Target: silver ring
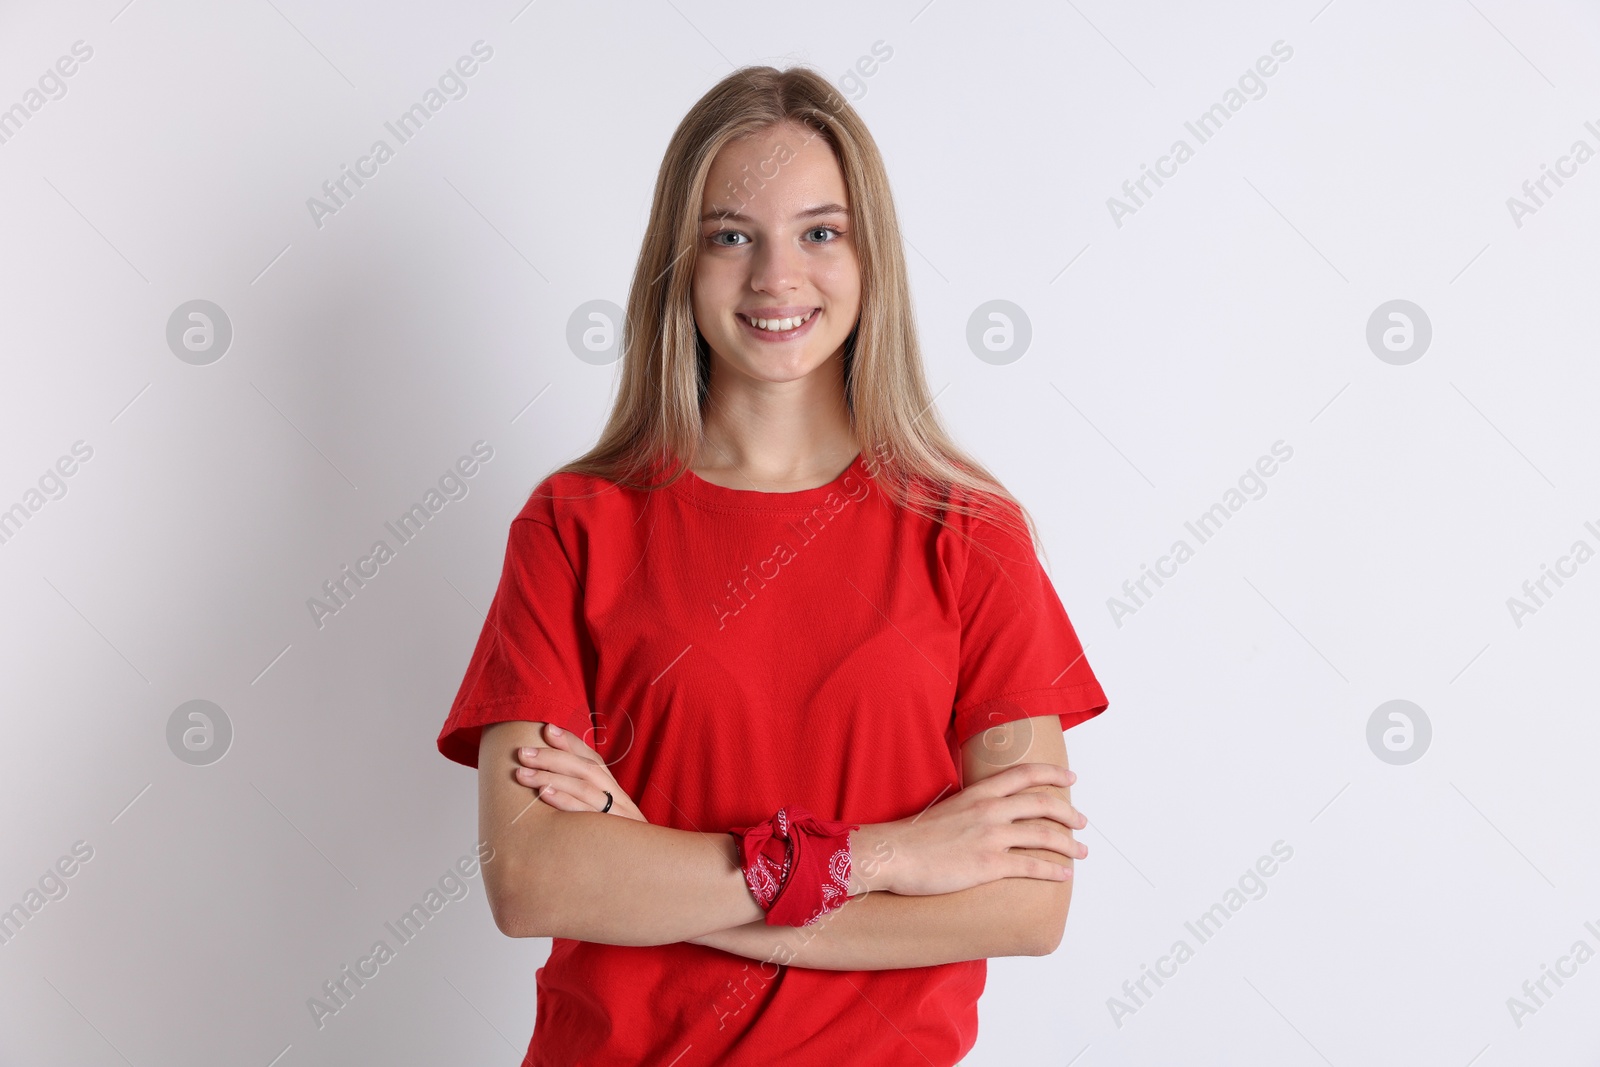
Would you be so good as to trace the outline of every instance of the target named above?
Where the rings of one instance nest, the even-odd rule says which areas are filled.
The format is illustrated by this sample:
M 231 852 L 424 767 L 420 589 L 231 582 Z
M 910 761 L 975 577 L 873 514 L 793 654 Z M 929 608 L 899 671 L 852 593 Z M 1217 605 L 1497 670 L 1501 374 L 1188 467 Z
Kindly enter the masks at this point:
M 605 806 L 599 811 L 602 813 L 606 813 L 610 811 L 614 799 L 611 792 L 603 790 L 606 793 L 607 799 Z

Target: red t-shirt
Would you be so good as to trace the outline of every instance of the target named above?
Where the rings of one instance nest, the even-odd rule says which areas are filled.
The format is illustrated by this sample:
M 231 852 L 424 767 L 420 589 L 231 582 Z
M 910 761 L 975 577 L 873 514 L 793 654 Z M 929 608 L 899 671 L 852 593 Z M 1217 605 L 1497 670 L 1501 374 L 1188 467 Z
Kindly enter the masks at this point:
M 545 479 L 512 523 L 502 576 L 463 682 L 436 744 L 445 757 L 475 768 L 482 725 L 512 719 L 553 722 L 591 744 L 651 824 L 707 832 L 759 823 L 787 802 L 801 804 L 820 818 L 866 824 L 907 818 L 961 787 L 960 744 L 990 726 L 1025 717 L 1058 713 L 1063 730 L 1102 712 L 1108 705 L 1052 584 L 1027 540 L 952 513 L 952 520 L 1001 554 L 997 563 L 947 527 L 891 503 L 860 456 L 829 485 L 797 492 L 767 493 L 718 486 L 688 472 L 667 488 L 645 493 L 570 472 Z M 986 960 L 888 970 L 832 971 L 768 963 L 689 943 L 629 948 L 556 937 L 548 961 L 536 973 L 536 1023 L 524 1067 L 848 1063 L 954 1065 L 974 1046 Z

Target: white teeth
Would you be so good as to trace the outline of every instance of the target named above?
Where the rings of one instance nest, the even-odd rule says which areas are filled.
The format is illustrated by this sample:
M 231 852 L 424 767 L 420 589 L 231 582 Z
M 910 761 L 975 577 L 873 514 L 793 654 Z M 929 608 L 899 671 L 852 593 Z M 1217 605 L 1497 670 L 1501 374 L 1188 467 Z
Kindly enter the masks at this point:
M 802 316 L 779 319 L 761 319 L 747 318 L 747 320 L 760 329 L 771 332 L 780 332 L 796 328 L 808 320 L 815 311 Z

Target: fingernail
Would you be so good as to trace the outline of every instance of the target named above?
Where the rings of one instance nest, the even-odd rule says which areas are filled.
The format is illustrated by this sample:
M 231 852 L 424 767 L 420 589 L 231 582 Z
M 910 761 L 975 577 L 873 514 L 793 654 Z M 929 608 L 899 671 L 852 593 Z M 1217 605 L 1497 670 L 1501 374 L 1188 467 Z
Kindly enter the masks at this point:
M 518 755 L 522 758 L 529 758 L 532 754 L 532 749 L 525 747 L 520 749 L 519 750 Z
M 560 728 L 554 724 L 547 724 L 552 735 L 556 735 L 559 736 L 562 732 Z

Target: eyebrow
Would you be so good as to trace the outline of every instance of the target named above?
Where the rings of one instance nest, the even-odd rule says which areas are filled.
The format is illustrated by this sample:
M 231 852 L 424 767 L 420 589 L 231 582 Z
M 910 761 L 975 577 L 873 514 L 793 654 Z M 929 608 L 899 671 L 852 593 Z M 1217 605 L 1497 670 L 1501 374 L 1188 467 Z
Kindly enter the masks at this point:
M 835 203 L 829 203 L 808 208 L 796 214 L 794 218 L 798 220 L 830 215 L 850 215 L 848 207 Z M 716 207 L 702 214 L 700 221 L 730 221 L 749 222 L 754 220 L 731 207 Z

